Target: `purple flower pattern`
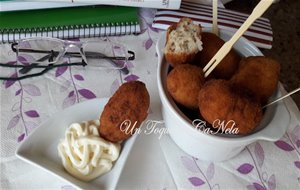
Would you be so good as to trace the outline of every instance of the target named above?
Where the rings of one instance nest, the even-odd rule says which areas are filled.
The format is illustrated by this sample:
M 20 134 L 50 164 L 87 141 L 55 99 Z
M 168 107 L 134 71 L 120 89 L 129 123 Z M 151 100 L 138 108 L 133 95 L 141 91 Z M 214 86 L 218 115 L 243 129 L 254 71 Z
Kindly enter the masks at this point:
M 283 137 L 282 139 L 275 142 L 274 144 L 280 149 L 286 152 L 290 152 L 295 151 L 300 157 L 299 147 L 300 149 L 300 125 L 297 125 L 290 133 L 286 133 L 285 136 L 286 138 L 284 139 Z M 296 168 L 300 169 L 300 162 L 299 160 L 295 160 L 294 163 L 293 163 Z
M 16 131 L 20 131 L 18 136 L 16 140 L 20 142 L 26 138 L 32 130 L 36 128 L 40 122 L 38 119 L 40 116 L 38 110 L 32 109 L 34 108 L 28 109 L 25 106 L 32 102 L 34 97 L 39 96 L 41 96 L 41 92 L 39 88 L 35 85 L 34 84 L 24 83 L 20 81 L 4 81 L 3 84 L 5 88 L 6 89 L 13 88 L 13 87 L 17 89 L 14 94 L 18 99 L 18 101 L 14 103 L 12 107 L 11 106 L 12 117 L 9 121 L 7 126 L 7 130 L 11 130 L 15 129 Z M 9 76 L 13 77 L 17 77 L 18 75 L 16 71 L 16 70 Z M 16 64 L 16 60 L 12 62 L 8 62 L 7 64 Z M 17 126 L 22 126 L 22 131 L 18 130 Z
M 205 171 L 207 172 L 205 172 L 200 168 L 199 161 L 197 158 L 185 156 L 181 156 L 181 161 L 185 168 L 192 173 L 193 173 L 193 176 L 190 177 L 189 176 L 187 180 L 195 187 L 202 186 L 206 189 L 215 190 L 220 189 L 220 185 L 217 183 L 212 185 L 211 183 L 213 179 L 215 172 L 215 167 L 214 163 L 210 163 Z
M 96 98 L 96 97 L 95 93 L 88 89 L 84 88 L 79 88 L 77 87 L 77 83 L 84 82 L 85 78 L 80 74 L 73 74 L 72 67 L 58 67 L 55 72 L 55 77 L 59 77 L 62 76 L 67 73 L 69 75 L 68 77 L 69 79 L 65 81 L 61 88 L 62 91 L 67 91 L 67 94 L 63 101 L 62 106 L 64 108 L 74 105 L 75 103 L 79 103 L 81 98 L 87 99 L 91 99 Z M 71 90 L 68 89 L 71 88 Z M 68 61 L 70 60 L 65 60 Z
M 275 190 L 276 188 L 276 179 L 274 174 L 268 176 L 268 173 L 265 171 L 263 171 L 263 166 L 265 158 L 265 154 L 263 149 L 260 143 L 256 142 L 254 145 L 254 150 L 252 153 L 249 147 L 246 147 L 246 151 L 248 152 L 253 163 L 253 164 L 248 163 L 244 163 L 237 168 L 237 171 L 241 174 L 245 175 L 250 174 L 253 170 L 256 171 L 259 181 L 254 182 L 250 184 L 245 187 L 249 190 L 267 190 L 267 189 L 271 190 Z
M 252 152 L 249 147 L 246 147 L 246 151 L 248 152 L 253 163 L 254 164 L 248 163 L 244 163 L 239 166 L 238 166 L 236 170 L 241 174 L 243 175 L 247 175 L 255 171 L 259 179 L 259 181 L 254 182 L 250 184 L 245 187 L 249 190 L 267 190 L 267 189 L 271 190 L 275 190 L 276 188 L 276 179 L 274 174 L 270 175 L 270 177 L 269 177 L 267 172 L 263 170 L 263 166 L 265 158 L 265 154 L 263 149 L 260 143 L 257 141 L 254 145 L 254 151 Z
M 260 142 L 256 142 L 248 147 L 244 150 L 250 155 L 250 161 L 245 162 L 236 167 L 236 171 L 241 175 L 256 174 L 258 180 L 251 183 L 246 186 L 246 189 L 251 190 L 275 190 L 277 187 L 277 183 L 275 174 L 264 171 L 265 152 Z M 191 185 L 195 187 L 204 187 L 204 189 L 213 189 L 217 188 L 220 189 L 220 185 L 217 183 L 211 186 L 211 181 L 214 175 L 214 163 L 210 163 L 207 169 L 206 174 L 200 167 L 199 162 L 197 158 L 186 156 L 181 156 L 180 159 L 185 169 L 190 172 L 195 174 L 187 178 Z M 291 132 L 287 132 L 283 138 L 273 143 L 278 147 L 278 148 L 288 153 L 294 151 L 299 154 L 300 127 L 298 124 Z M 300 161 L 298 159 L 292 163 L 298 169 L 300 169 Z M 300 179 L 299 177 L 296 179 L 300 185 Z M 206 163 L 204 166 L 208 164 Z

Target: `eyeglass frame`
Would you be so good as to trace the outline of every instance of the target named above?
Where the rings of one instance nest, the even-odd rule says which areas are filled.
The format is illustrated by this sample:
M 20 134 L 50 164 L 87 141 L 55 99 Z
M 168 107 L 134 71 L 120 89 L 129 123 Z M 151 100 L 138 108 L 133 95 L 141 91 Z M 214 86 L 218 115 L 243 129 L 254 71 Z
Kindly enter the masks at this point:
M 4 67 L 17 68 L 21 68 L 20 73 L 24 74 L 34 68 L 45 68 L 41 72 L 33 74 L 28 74 L 24 76 L 18 77 L 0 77 L 0 80 L 21 80 L 42 75 L 50 70 L 54 68 L 68 66 L 82 66 L 84 67 L 88 65 L 85 53 L 90 53 L 89 57 L 90 56 L 96 56 L 96 58 L 109 60 L 113 65 L 118 66 L 114 60 L 125 60 L 127 61 L 135 59 L 135 53 L 129 50 L 126 52 L 130 55 L 129 57 L 113 56 L 107 56 L 101 53 L 97 52 L 83 52 L 82 46 L 87 43 L 92 42 L 99 42 L 95 41 L 77 42 L 68 40 L 64 40 L 56 38 L 44 37 L 39 38 L 30 38 L 24 39 L 18 42 L 12 43 L 11 47 L 18 57 L 18 52 L 22 52 L 45 53 L 50 53 L 35 62 L 28 65 L 12 65 L 1 63 L 0 62 L 0 66 Z M 22 42 L 32 40 L 40 40 L 44 40 L 57 41 L 63 43 L 63 48 L 61 52 L 50 50 L 52 51 L 47 51 L 31 49 L 27 49 L 17 48 L 16 46 Z M 70 63 L 65 63 L 55 64 L 60 60 L 66 55 L 70 55 L 74 57 L 78 56 L 79 53 L 81 58 L 82 58 L 82 62 Z M 55 61 L 49 61 L 48 65 L 41 65 L 37 64 L 40 63 L 48 58 L 52 60 L 53 55 L 57 57 Z M 75 45 L 79 50 L 79 52 L 70 52 L 67 51 L 67 47 L 72 47 Z M 124 67 L 120 68 L 121 72 L 125 74 L 129 73 L 128 67 Z M 56 55 L 53 53 L 57 53 L 57 52 L 61 54 Z

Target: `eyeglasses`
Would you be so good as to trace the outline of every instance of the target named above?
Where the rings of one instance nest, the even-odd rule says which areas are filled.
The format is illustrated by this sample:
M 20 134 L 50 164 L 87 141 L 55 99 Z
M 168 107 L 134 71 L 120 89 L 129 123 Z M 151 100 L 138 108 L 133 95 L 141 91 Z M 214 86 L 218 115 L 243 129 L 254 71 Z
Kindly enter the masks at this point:
M 17 43 L 12 44 L 12 50 L 16 53 L 17 63 L 19 64 L 8 64 L 0 63 L 0 67 L 17 68 L 17 77 L 0 77 L 0 80 L 20 80 L 41 75 L 54 68 L 69 66 L 90 66 L 107 69 L 118 69 L 125 74 L 129 72 L 126 66 L 127 61 L 136 59 L 133 51 L 127 51 L 125 48 L 111 42 L 103 40 L 95 41 L 78 42 L 45 37 L 38 38 L 31 38 L 22 40 Z

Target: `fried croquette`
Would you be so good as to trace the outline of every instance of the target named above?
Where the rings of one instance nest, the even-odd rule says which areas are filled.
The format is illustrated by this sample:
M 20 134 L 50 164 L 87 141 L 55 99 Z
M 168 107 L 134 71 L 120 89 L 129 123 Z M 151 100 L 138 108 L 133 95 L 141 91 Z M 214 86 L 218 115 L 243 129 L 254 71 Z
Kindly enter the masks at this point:
M 257 127 L 260 122 L 262 118 L 262 110 L 260 104 L 253 100 L 241 91 L 235 89 L 233 85 L 231 85 L 229 81 L 221 80 L 217 80 L 213 79 L 204 84 L 199 93 L 199 109 L 201 114 L 206 121 L 211 124 L 215 128 L 221 127 L 218 122 L 224 122 L 224 126 L 226 129 L 231 127 L 238 128 L 238 134 L 244 135 L 250 133 Z
M 166 44 L 164 50 L 165 57 L 167 62 L 174 67 L 178 65 L 187 63 L 193 61 L 194 58 L 197 53 L 202 50 L 201 33 L 202 30 L 200 25 L 193 24 L 193 21 L 189 18 L 182 18 L 179 22 L 175 24 L 170 26 L 167 31 L 166 42 Z
M 98 129 L 101 137 L 112 142 L 116 142 L 125 140 L 130 137 L 146 118 L 148 114 L 148 110 L 150 102 L 149 94 L 146 88 L 145 84 L 139 81 L 133 81 L 122 84 L 119 88 L 109 100 L 104 109 L 100 117 L 100 125 Z
M 170 94 L 176 102 L 182 105 L 187 108 L 192 109 L 198 109 L 198 93 L 205 81 L 203 72 L 201 68 L 193 65 L 188 64 L 184 64 L 176 67 L 168 74 L 167 79 L 167 89 Z
M 261 102 L 262 105 L 266 103 L 271 95 L 274 93 L 277 88 L 280 72 L 280 64 L 276 61 L 270 58 L 262 56 L 250 56 L 241 60 L 240 66 L 237 72 L 230 81 L 235 85 L 241 88 L 249 90 L 254 95 L 257 100 Z
M 203 68 L 206 66 L 206 65 L 211 59 L 218 51 L 223 45 L 225 43 L 222 39 L 215 35 L 216 34 L 206 32 L 202 32 L 201 37 L 203 45 L 202 44 L 203 48 L 202 51 L 199 51 L 195 59 L 195 63 Z M 233 48 L 230 51 L 223 59 L 213 71 L 212 73 L 216 79 L 230 79 L 236 71 L 238 68 L 239 63 L 241 58 L 236 52 Z

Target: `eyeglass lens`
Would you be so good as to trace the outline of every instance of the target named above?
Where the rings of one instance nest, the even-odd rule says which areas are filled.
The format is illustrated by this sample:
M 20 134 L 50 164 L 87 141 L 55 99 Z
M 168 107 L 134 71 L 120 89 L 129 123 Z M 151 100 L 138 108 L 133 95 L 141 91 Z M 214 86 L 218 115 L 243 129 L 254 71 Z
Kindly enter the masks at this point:
M 24 65 L 28 65 L 33 63 L 46 64 L 57 62 L 59 57 L 59 54 L 63 51 L 64 45 L 61 41 L 51 40 L 46 39 L 40 40 L 30 40 L 32 39 L 24 41 L 19 42 L 17 50 L 17 61 L 22 64 Z

